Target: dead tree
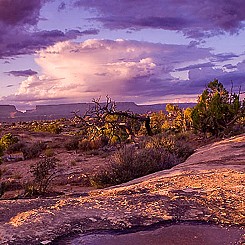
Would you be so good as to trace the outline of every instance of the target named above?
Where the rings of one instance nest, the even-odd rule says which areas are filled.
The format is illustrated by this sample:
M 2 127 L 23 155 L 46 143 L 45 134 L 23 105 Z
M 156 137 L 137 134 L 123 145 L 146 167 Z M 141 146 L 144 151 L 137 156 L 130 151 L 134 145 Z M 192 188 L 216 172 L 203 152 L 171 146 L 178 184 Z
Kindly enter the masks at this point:
M 118 135 L 118 131 L 122 130 L 126 132 L 130 138 L 134 138 L 134 133 L 130 124 L 126 119 L 131 119 L 144 124 L 148 135 L 152 135 L 152 132 L 150 124 L 150 117 L 136 114 L 130 111 L 120 111 L 116 109 L 116 103 L 108 96 L 106 96 L 106 102 L 102 103 L 101 104 L 100 99 L 93 99 L 94 105 L 87 110 L 83 116 L 78 115 L 78 112 L 73 112 L 76 118 L 81 119 L 82 125 L 95 131 L 96 131 L 94 135 L 103 135 L 104 130 L 111 130 L 112 136 L 116 136 L 120 141 L 120 136 Z M 113 119 L 109 118 L 115 116 Z M 107 127 L 104 126 L 107 125 Z

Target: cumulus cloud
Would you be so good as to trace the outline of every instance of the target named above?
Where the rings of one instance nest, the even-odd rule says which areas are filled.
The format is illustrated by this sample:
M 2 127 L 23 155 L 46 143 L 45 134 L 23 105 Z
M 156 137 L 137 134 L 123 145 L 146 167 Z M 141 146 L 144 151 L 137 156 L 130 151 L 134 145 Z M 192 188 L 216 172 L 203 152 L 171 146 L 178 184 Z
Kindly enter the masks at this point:
M 13 96 L 8 97 L 9 100 L 20 100 L 24 98 L 33 101 L 61 100 L 72 101 L 89 101 L 94 97 L 109 95 L 118 99 L 143 101 L 147 97 L 161 96 L 168 94 L 176 93 L 177 86 L 184 88 L 185 84 L 170 74 L 175 70 L 176 66 L 180 66 L 186 62 L 192 62 L 200 59 L 204 59 L 211 56 L 209 49 L 203 48 L 191 47 L 183 45 L 173 45 L 155 44 L 146 42 L 119 40 L 99 40 L 92 39 L 79 43 L 75 43 L 67 41 L 58 43 L 39 52 L 39 56 L 35 61 L 41 68 L 43 72 L 42 76 L 33 76 L 28 78 L 22 82 L 18 92 Z
M 188 37 L 199 38 L 207 37 L 227 32 L 232 34 L 237 33 L 240 29 L 244 27 L 245 13 L 245 2 L 242 0 L 232 0 L 228 1 L 218 0 L 195 1 L 191 0 L 156 0 L 153 2 L 150 0 L 133 0 L 135 1 L 127 0 L 122 1 L 118 0 L 109 0 L 105 1 L 97 0 L 92 1 L 82 0 L 75 0 L 75 6 L 91 10 L 92 14 L 97 13 L 93 19 L 104 24 L 105 27 L 112 29 L 123 29 L 128 28 L 132 29 L 153 28 L 181 31 Z

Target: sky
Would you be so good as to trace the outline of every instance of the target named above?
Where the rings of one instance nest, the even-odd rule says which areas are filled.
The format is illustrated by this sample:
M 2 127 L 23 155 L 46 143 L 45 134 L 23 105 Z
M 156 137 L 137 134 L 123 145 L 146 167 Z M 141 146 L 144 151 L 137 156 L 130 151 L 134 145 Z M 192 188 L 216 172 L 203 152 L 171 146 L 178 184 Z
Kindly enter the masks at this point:
M 0 104 L 12 104 L 21 110 L 29 109 L 41 104 L 56 104 L 86 102 L 91 102 L 93 98 L 103 98 L 108 94 L 114 101 L 131 101 L 141 104 L 194 102 L 210 81 L 218 79 L 229 91 L 233 83 L 233 91 L 245 91 L 245 0 L 239 0 L 102 0 L 0 0 Z

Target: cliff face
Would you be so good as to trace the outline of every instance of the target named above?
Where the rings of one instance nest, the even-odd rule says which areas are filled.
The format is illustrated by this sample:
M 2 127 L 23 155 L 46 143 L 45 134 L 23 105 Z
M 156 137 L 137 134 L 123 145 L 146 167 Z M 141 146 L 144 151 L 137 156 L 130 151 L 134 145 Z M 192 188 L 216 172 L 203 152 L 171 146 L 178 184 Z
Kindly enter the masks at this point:
M 94 103 L 75 103 L 74 104 L 70 104 L 48 105 L 38 105 L 37 104 L 36 109 L 25 112 L 26 116 L 36 116 L 57 117 L 69 117 L 74 116 L 72 112 L 76 111 L 77 112 L 78 111 L 80 115 L 82 115 L 90 108 L 94 106 Z M 116 105 L 116 109 L 120 111 L 129 111 L 140 114 L 144 114 L 150 112 L 156 112 L 161 110 L 165 110 L 166 104 L 142 105 L 137 105 L 136 103 L 132 102 L 117 102 Z M 182 103 L 178 104 L 180 108 L 192 107 L 196 104 L 190 103 Z M 101 102 L 102 106 L 105 104 Z
M 9 119 L 13 119 L 17 117 L 20 117 L 24 114 L 21 112 L 16 110 L 16 107 L 13 105 L 0 105 L 0 121 L 4 121 Z
M 27 114 L 38 115 L 47 115 L 66 116 L 73 116 L 72 112 L 77 111 L 79 111 L 79 114 L 83 114 L 90 108 L 94 106 L 94 103 L 75 103 L 73 104 L 68 104 L 48 105 L 37 105 L 35 110 L 29 111 L 26 112 L 26 116 Z M 132 102 L 119 102 L 116 104 L 118 110 L 130 110 L 135 111 L 139 106 Z M 104 103 L 101 104 L 104 105 Z

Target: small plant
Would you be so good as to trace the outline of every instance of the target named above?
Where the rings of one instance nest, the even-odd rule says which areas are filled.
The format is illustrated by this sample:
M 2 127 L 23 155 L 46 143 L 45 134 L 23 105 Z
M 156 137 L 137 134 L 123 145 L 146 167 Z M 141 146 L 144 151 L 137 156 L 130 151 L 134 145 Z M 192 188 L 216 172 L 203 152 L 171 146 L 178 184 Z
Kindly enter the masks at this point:
M 45 194 L 51 182 L 54 178 L 57 172 L 56 170 L 57 166 L 57 159 L 53 157 L 51 158 L 44 158 L 34 165 L 31 166 L 30 171 L 32 174 L 34 178 L 33 182 L 28 184 L 27 185 L 25 189 L 26 195 L 30 195 Z
M 77 162 L 73 160 L 70 162 L 71 167 L 72 166 L 76 166 L 77 164 Z
M 3 150 L 7 150 L 9 147 L 11 145 L 18 142 L 19 140 L 18 138 L 14 136 L 10 133 L 7 134 L 6 134 L 0 139 L 0 143 L 1 147 Z
M 53 157 L 55 154 L 53 149 L 49 148 L 45 150 L 45 156 L 48 157 Z
M 46 144 L 43 142 L 36 142 L 31 145 L 28 145 L 22 142 L 17 142 L 19 143 L 15 143 L 9 146 L 7 152 L 10 154 L 18 152 L 22 152 L 24 156 L 25 159 L 30 159 L 38 157 L 42 152 L 42 151 L 46 149 Z
M 163 149 L 170 153 L 175 155 L 178 159 L 178 163 L 185 161 L 190 155 L 194 153 L 194 148 L 188 142 L 188 138 L 180 135 L 179 136 L 175 134 L 174 135 L 170 134 L 161 134 L 148 138 L 143 142 L 143 146 L 144 148 L 148 148 Z

